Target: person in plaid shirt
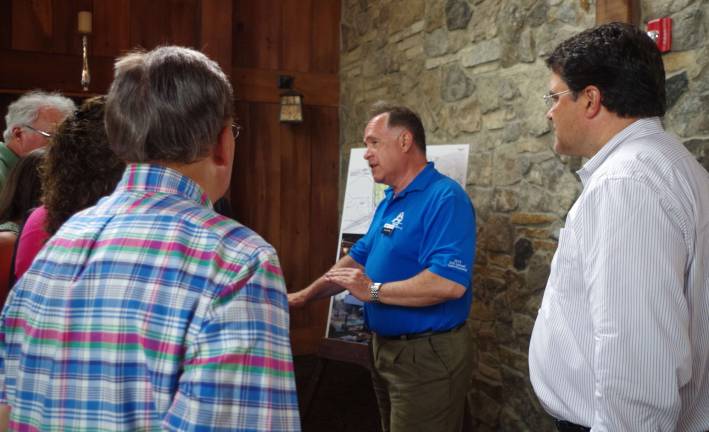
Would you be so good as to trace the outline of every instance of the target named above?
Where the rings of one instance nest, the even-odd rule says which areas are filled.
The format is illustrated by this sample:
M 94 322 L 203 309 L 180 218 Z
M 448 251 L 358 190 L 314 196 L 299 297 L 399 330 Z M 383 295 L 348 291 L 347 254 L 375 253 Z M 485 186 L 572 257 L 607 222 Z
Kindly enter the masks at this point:
M 75 215 L 52 237 L 14 289 L 2 313 L 0 325 L 0 402 L 10 430 L 123 430 L 300 431 L 300 426 L 289 336 L 288 306 L 282 274 L 275 250 L 253 231 L 213 211 L 211 203 L 225 194 L 231 177 L 235 140 L 232 130 L 234 96 L 228 80 L 217 64 L 195 50 L 178 47 L 161 47 L 149 52 L 132 52 L 118 59 L 106 109 L 106 128 L 113 151 L 129 164 L 115 191 L 96 205 Z

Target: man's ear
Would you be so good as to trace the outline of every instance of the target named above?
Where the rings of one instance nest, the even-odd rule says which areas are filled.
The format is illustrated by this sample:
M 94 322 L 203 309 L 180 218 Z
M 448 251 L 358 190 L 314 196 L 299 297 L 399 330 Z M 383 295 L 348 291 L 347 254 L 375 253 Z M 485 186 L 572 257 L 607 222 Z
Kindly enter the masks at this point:
M 590 119 L 596 117 L 600 113 L 602 106 L 602 95 L 599 89 L 595 86 L 590 85 L 585 88 L 582 92 L 581 97 L 583 97 L 586 104 L 585 113 L 586 117 Z
M 212 158 L 217 166 L 224 166 L 231 165 L 233 161 L 235 146 L 235 142 L 233 137 L 231 125 L 227 125 L 221 130 L 218 136 L 217 142 L 212 151 Z
M 404 130 L 399 137 L 399 145 L 400 145 L 403 152 L 407 152 L 412 148 L 413 144 L 413 136 L 411 132 L 407 130 Z
M 21 156 L 24 152 L 23 151 L 22 139 L 24 132 L 20 126 L 16 126 L 12 128 L 11 133 L 10 139 L 8 143 L 6 143 L 7 147 L 11 150 L 16 154 Z

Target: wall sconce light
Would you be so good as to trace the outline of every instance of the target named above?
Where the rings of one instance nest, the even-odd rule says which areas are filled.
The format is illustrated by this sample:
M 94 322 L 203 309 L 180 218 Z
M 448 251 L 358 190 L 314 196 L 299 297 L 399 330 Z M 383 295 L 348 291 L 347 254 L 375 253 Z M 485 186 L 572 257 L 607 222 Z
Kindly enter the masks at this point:
M 89 11 L 80 11 L 78 14 L 78 31 L 82 36 L 82 52 L 83 62 L 81 76 L 81 85 L 84 91 L 88 91 L 90 82 L 90 74 L 89 70 L 87 46 L 88 42 L 88 35 L 92 33 L 92 13 Z
M 279 121 L 285 123 L 303 123 L 303 109 L 302 107 L 303 95 L 293 89 L 293 85 L 294 77 L 285 75 L 279 75 L 278 87 L 281 91 L 280 98 L 280 110 Z

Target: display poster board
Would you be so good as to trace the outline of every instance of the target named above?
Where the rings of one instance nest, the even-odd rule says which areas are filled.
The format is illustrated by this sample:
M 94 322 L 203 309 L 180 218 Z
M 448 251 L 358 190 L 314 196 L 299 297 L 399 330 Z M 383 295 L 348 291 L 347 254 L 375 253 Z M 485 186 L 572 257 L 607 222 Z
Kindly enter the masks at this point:
M 363 157 L 365 152 L 364 148 L 351 149 L 338 245 L 337 259 L 348 253 L 351 246 L 367 232 L 376 207 L 383 198 L 387 185 L 374 183 L 367 161 Z M 326 337 L 339 340 L 366 344 L 370 337 L 364 326 L 364 317 L 363 304 L 346 291 L 331 298 Z M 467 174 L 469 147 L 467 143 L 453 145 L 429 145 L 426 150 L 428 159 L 434 163 L 437 170 L 455 180 L 465 189 Z

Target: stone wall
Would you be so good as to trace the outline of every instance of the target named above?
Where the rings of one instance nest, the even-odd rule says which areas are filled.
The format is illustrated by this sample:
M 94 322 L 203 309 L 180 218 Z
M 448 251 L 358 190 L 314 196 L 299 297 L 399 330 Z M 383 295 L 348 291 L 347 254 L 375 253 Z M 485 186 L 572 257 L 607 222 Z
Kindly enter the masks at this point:
M 551 150 L 552 134 L 541 96 L 548 91 L 549 73 L 542 60 L 560 41 L 595 24 L 595 2 L 586 0 L 343 0 L 341 70 L 341 191 L 343 187 L 350 148 L 360 145 L 367 111 L 372 102 L 383 99 L 409 105 L 419 112 L 427 129 L 428 143 L 471 143 L 467 189 L 477 210 L 478 244 L 474 283 L 475 300 L 471 316 L 475 328 L 476 366 L 469 403 L 475 431 L 552 431 L 551 422 L 539 405 L 529 382 L 527 360 L 529 339 L 546 282 L 559 230 L 566 214 L 582 187 L 574 172 L 583 164 L 579 158 L 560 157 Z M 709 42 L 709 0 L 642 0 L 642 21 L 661 16 L 672 16 L 675 26 L 673 51 L 664 57 L 668 74 L 668 94 L 671 107 L 665 119 L 666 127 L 678 134 L 703 163 L 709 168 Z

